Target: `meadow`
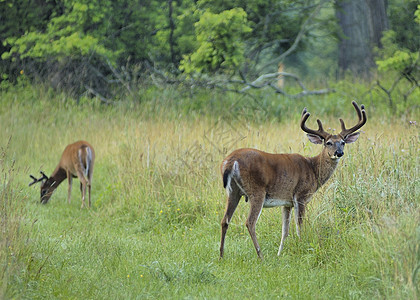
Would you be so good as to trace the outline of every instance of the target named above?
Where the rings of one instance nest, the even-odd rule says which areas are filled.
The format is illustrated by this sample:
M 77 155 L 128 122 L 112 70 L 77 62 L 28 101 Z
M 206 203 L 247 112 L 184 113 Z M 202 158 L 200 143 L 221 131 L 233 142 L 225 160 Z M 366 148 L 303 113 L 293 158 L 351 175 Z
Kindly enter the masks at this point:
M 309 205 L 300 240 L 296 235 L 293 225 L 281 257 L 276 256 L 281 236 L 281 208 L 264 209 L 257 225 L 257 233 L 264 259 L 259 261 L 245 225 L 249 206 L 242 199 L 227 233 L 224 258 L 219 260 L 220 222 L 224 212 L 226 198 L 219 169 L 222 158 L 238 147 L 253 147 L 269 152 L 299 153 L 308 156 L 317 155 L 322 147 L 310 143 L 299 127 L 300 112 L 305 105 L 312 114 L 308 124 L 314 128 L 316 118 L 320 118 L 329 130 L 339 127 L 339 116 L 351 125 L 358 119 L 351 105 L 352 95 L 333 95 L 295 100 L 261 96 L 261 106 L 254 101 L 227 95 L 215 94 L 207 99 L 204 110 L 200 99 L 188 103 L 188 96 L 171 91 L 154 91 L 138 101 L 125 100 L 108 106 L 91 99 L 74 100 L 43 88 L 25 87 L 21 89 L 2 91 L 0 99 L 0 196 L 1 205 L 0 274 L 0 299 L 154 299 L 158 298 L 217 299 L 419 299 L 420 261 L 419 107 L 394 114 L 368 98 L 355 99 L 367 106 L 368 120 L 357 143 L 346 146 L 345 154 L 333 176 L 316 194 Z M 41 169 L 49 176 L 57 164 L 65 145 L 80 139 L 88 140 L 95 147 L 96 157 L 92 187 L 93 208 L 82 210 L 78 181 L 74 181 L 71 204 L 67 203 L 67 182 L 63 182 L 46 205 L 39 204 L 39 186 L 29 187 L 29 174 L 38 175 Z

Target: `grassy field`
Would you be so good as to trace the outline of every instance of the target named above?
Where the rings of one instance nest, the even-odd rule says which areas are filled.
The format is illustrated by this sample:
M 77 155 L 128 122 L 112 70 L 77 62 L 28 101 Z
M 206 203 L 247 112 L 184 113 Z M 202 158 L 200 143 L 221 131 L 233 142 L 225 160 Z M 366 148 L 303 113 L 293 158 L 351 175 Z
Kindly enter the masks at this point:
M 249 204 L 241 201 L 227 233 L 224 259 L 219 261 L 220 224 L 225 204 L 225 192 L 222 187 L 219 165 L 226 154 L 239 147 L 253 147 L 270 152 L 300 153 L 306 155 L 317 155 L 322 147 L 310 143 L 299 127 L 299 113 L 305 104 L 312 114 L 309 124 L 313 127 L 318 116 L 327 127 L 339 128 L 340 106 L 349 125 L 357 120 L 349 99 L 340 99 L 337 105 L 325 104 L 332 99 L 315 98 L 291 104 L 288 114 L 280 120 L 256 118 L 249 112 L 230 114 L 228 108 L 221 117 L 182 113 L 161 107 L 157 113 L 152 103 L 115 105 L 111 107 L 82 103 L 78 105 L 63 96 L 40 92 L 5 92 L 0 99 L 0 198 L 1 204 L 0 275 L 1 281 L 0 298 L 35 299 L 146 299 L 150 298 L 237 299 L 263 298 L 302 299 L 419 299 L 420 238 L 419 125 L 410 124 L 409 120 L 420 122 L 418 108 L 408 117 L 389 117 L 368 107 L 368 121 L 359 140 L 345 149 L 345 155 L 332 178 L 314 197 L 309 206 L 301 239 L 296 237 L 293 225 L 281 257 L 276 256 L 281 236 L 281 208 L 265 209 L 257 225 L 257 233 L 264 257 L 262 261 L 258 259 L 245 225 Z M 71 204 L 67 204 L 67 181 L 59 187 L 47 205 L 39 205 L 39 186 L 28 188 L 29 174 L 38 175 L 40 169 L 50 174 L 57 164 L 65 145 L 84 138 L 96 148 L 96 161 L 92 186 L 93 206 L 90 210 L 82 209 L 78 182 L 74 181 Z

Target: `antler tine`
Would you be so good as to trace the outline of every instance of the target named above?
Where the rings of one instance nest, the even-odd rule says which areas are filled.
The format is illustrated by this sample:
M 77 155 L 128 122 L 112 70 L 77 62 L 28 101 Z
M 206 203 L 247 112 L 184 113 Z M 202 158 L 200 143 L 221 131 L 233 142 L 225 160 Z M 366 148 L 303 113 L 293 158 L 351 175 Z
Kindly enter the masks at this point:
M 43 179 L 48 179 L 48 175 L 47 177 L 44 172 L 40 171 L 40 172 L 42 175 L 42 177 L 41 178 L 37 178 L 32 175 L 29 175 L 32 180 L 33 178 L 33 180 L 30 184 L 29 182 L 29 186 L 31 186 L 36 183 L 45 180 Z
M 43 175 L 42 178 L 43 179 L 48 179 L 48 176 L 42 171 L 39 172 Z
M 37 182 L 37 177 L 36 179 L 33 175 L 29 175 L 32 180 L 33 178 L 33 180 L 31 183 L 30 182 L 28 186 L 31 186 Z
M 326 139 L 329 134 L 323 130 L 322 122 L 318 119 L 317 120 L 318 126 L 318 130 L 314 130 L 307 127 L 305 124 L 310 115 L 310 114 L 305 107 L 302 113 L 301 124 L 301 129 L 305 132 L 311 134 L 316 135 L 324 139 Z
M 33 178 L 33 181 L 29 183 L 28 187 L 29 186 L 31 186 L 36 183 L 40 181 L 41 180 L 36 178 L 32 175 L 29 175 L 32 180 Z
M 366 115 L 365 106 L 363 105 L 362 104 L 360 109 L 359 107 L 355 101 L 352 101 L 353 106 L 354 106 L 358 116 L 358 123 L 354 126 L 352 128 L 346 129 L 343 119 L 340 119 L 341 126 L 342 130 L 340 134 L 343 138 L 359 129 L 366 123 L 367 119 Z

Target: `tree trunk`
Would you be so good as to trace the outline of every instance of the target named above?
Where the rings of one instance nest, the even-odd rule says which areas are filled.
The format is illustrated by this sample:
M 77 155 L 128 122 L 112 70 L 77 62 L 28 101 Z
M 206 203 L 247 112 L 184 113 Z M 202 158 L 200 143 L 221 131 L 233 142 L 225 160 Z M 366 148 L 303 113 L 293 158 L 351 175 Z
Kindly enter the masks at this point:
M 365 78 L 370 78 L 372 69 L 376 67 L 373 54 L 373 48 L 381 46 L 380 41 L 383 31 L 388 29 L 388 19 L 386 13 L 387 0 L 336 0 L 336 14 L 343 33 L 339 45 L 339 59 L 338 63 L 341 75 L 349 71 L 354 75 Z

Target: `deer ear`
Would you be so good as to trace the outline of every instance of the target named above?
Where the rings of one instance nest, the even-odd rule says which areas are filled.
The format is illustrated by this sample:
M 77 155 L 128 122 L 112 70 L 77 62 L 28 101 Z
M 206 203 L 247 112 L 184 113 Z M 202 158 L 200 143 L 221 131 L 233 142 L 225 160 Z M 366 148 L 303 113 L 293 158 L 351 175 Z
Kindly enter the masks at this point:
M 358 138 L 360 134 L 360 132 L 356 132 L 351 134 L 350 134 L 346 136 L 344 140 L 347 144 L 355 142 Z
M 312 143 L 317 144 L 322 144 L 322 138 L 316 135 L 311 134 L 307 134 L 308 138 Z

